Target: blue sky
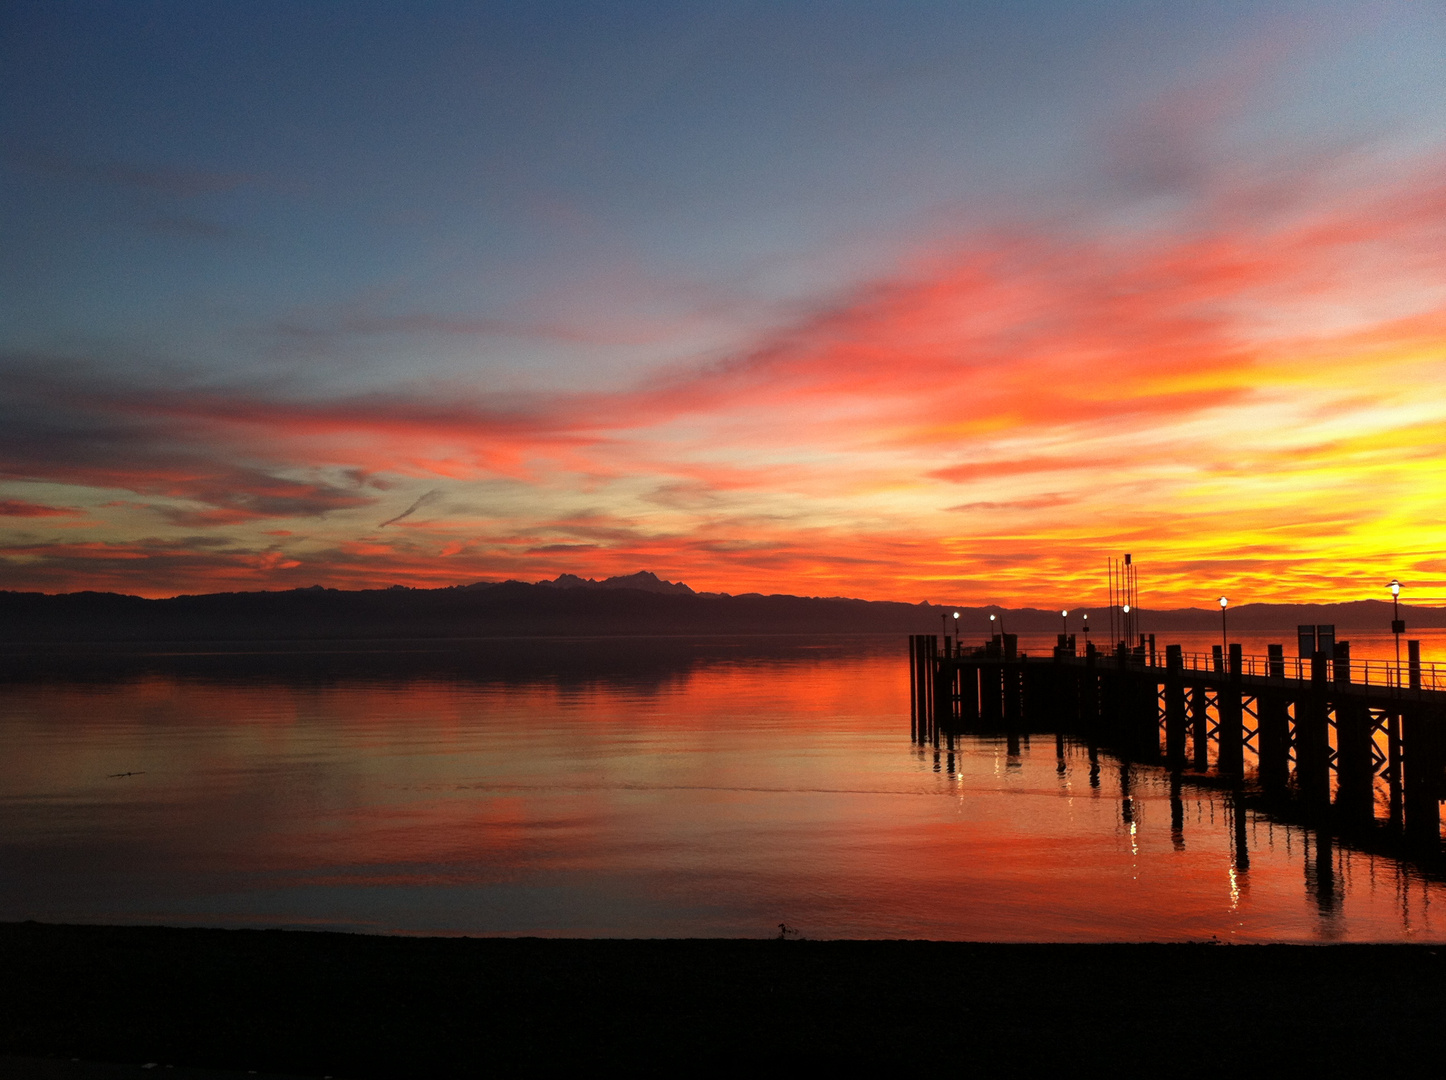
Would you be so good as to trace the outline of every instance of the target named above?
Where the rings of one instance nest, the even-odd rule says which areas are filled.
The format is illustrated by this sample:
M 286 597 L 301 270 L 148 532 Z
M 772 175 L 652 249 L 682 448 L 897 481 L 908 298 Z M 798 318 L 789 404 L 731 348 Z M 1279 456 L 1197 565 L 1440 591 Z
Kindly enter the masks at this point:
M 9 4 L 0 16 L 0 247 L 0 362 L 11 379 L 12 439 L 0 446 L 0 534 L 9 539 L 0 584 L 53 588 L 95 584 L 167 592 L 214 580 L 274 587 L 317 580 L 354 584 L 635 569 L 783 587 L 803 576 L 839 590 L 891 595 L 965 582 L 976 547 L 954 550 L 949 506 L 1008 503 L 999 493 L 917 490 L 926 464 L 1020 452 L 975 432 L 920 439 L 914 423 L 846 385 L 808 391 L 786 374 L 735 385 L 761 358 L 808 351 L 845 317 L 853 343 L 874 339 L 856 322 L 904 289 L 916 307 L 969 263 L 998 286 L 957 300 L 991 322 L 991 358 L 1047 381 L 1046 367 L 1006 348 L 1086 298 L 1065 265 L 1137 244 L 1153 253 L 1217 234 L 1267 250 L 1278 231 L 1329 212 L 1379 222 L 1379 201 L 1426 199 L 1446 128 L 1446 10 L 1427 4 L 738 4 L 44 4 Z M 1254 344 L 1310 318 L 1344 333 L 1437 309 L 1436 217 L 1394 221 L 1366 258 L 1360 245 L 1193 308 L 1236 315 L 1229 334 Z M 1098 451 L 1092 431 L 1032 428 L 1015 410 L 992 425 L 1043 446 Z M 377 522 L 432 491 L 436 535 L 377 533 Z M 919 364 L 968 353 L 975 332 L 950 323 L 920 345 Z M 1038 558 L 1039 524 L 995 515 L 984 532 Z M 915 578 L 886 575 L 897 536 L 932 537 Z M 770 564 L 781 530 L 810 535 L 821 562 Z M 658 412 L 649 394 L 721 378 Z M 1043 496 L 1082 498 L 1086 488 L 1045 477 Z M 465 443 L 457 408 L 478 416 L 478 445 Z M 1391 175 L 1420 178 L 1406 195 L 1377 190 Z M 247 402 L 244 435 L 217 402 Z M 438 553 L 461 542 L 469 560 L 444 570 Z M 114 577 L 120 548 L 146 566 Z M 1091 557 L 1129 535 L 1090 535 Z M 1133 330 L 1137 365 L 1157 328 Z M 717 532 L 758 537 L 756 545 L 721 546 Z M 689 507 L 657 507 L 691 483 Z M 1177 420 L 1138 437 L 1168 442 Z

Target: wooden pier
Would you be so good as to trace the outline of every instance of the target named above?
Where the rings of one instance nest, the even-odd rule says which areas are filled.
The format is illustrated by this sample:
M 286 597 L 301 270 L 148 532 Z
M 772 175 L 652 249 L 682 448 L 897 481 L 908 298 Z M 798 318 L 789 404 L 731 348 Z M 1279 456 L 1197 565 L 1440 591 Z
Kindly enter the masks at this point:
M 1249 788 L 1306 821 L 1342 833 L 1381 833 L 1424 855 L 1440 853 L 1441 801 L 1446 795 L 1446 688 L 1434 667 L 1424 674 L 1416 646 L 1407 666 L 1352 664 L 1348 642 L 1332 642 L 1331 652 L 1287 660 L 1282 646 L 1271 645 L 1267 657 L 1243 657 L 1240 645 L 1215 646 L 1211 655 L 1186 655 L 1174 644 L 1157 653 L 1153 640 L 1103 654 L 1089 645 L 1081 656 L 1063 636 L 1049 658 L 1020 655 L 1015 635 L 998 635 L 981 647 L 964 648 L 949 637 L 914 635 L 909 639 L 912 733 L 917 742 L 938 745 L 966 733 L 1052 732 L 1076 737 L 1132 761 L 1156 764 L 1187 776 Z

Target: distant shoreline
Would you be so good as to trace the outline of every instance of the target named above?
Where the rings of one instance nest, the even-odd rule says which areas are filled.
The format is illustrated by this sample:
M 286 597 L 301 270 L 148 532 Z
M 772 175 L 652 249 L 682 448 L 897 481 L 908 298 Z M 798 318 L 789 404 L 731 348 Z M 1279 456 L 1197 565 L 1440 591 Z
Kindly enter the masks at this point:
M 1110 609 L 1086 606 L 1073 609 L 1067 622 L 1058 611 L 1035 608 L 963 607 L 818 597 L 700 594 L 678 584 L 658 581 L 656 589 L 621 585 L 589 587 L 509 583 L 428 590 L 401 589 L 364 590 L 300 589 L 281 592 L 224 593 L 153 600 L 107 593 L 49 594 L 0 592 L 0 643 L 85 642 L 200 642 L 487 639 L 714 635 L 810 635 L 852 633 L 939 633 L 957 609 L 961 626 L 976 627 L 981 638 L 992 613 L 1016 633 L 1056 633 L 1063 627 L 1080 632 L 1086 612 L 1098 636 L 1108 634 Z M 1393 611 L 1389 601 L 1370 600 L 1328 605 L 1241 604 L 1228 612 L 1232 632 L 1278 634 L 1288 642 L 1300 623 L 1333 623 L 1340 631 L 1389 630 Z M 1144 609 L 1139 612 L 1139 629 L 1158 634 L 1219 629 L 1220 609 Z M 1402 606 L 1408 632 L 1446 627 L 1446 608 Z

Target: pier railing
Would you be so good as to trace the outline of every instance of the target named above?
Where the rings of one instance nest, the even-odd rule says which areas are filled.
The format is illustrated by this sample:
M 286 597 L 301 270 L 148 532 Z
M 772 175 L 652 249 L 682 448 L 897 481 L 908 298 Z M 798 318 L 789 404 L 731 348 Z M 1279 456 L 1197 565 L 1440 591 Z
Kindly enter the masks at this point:
M 1446 690 L 1446 666 L 1434 662 L 1422 663 L 1418 669 L 1390 660 L 1351 659 L 1327 662 L 1348 668 L 1349 678 L 1343 681 L 1378 687 L 1432 690 Z M 1247 655 L 1242 657 L 1244 675 L 1263 677 L 1280 674 L 1288 678 L 1309 680 L 1311 676 L 1311 660 L 1307 658 L 1284 658 L 1284 671 L 1272 673 L 1269 656 Z M 1193 653 L 1182 655 L 1185 669 L 1195 671 L 1217 671 L 1214 654 Z M 1420 678 L 1413 678 L 1418 670 Z
M 1446 665 L 1434 661 L 1411 665 L 1390 660 L 1350 659 L 1329 660 L 1332 679 L 1375 688 L 1439 691 L 1446 690 Z M 1288 657 L 1273 660 L 1277 667 L 1272 669 L 1272 657 L 1259 655 L 1243 655 L 1241 673 L 1253 677 L 1282 677 L 1310 681 L 1312 661 L 1308 658 Z M 1222 659 L 1213 653 L 1182 653 L 1183 671 L 1221 673 Z M 1165 669 L 1163 650 L 1157 653 L 1153 662 L 1133 651 L 1126 654 L 1128 664 Z M 1111 657 L 1101 652 L 1100 661 L 1105 662 Z

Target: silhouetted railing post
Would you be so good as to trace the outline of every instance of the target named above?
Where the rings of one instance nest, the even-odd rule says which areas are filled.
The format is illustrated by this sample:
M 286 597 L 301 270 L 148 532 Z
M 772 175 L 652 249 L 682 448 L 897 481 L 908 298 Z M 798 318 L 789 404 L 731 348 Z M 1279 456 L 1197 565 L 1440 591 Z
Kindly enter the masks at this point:
M 1408 645 L 1408 656 L 1409 688 L 1417 691 L 1421 689 L 1422 681 L 1422 668 L 1420 646 L 1420 640 L 1409 640 Z

